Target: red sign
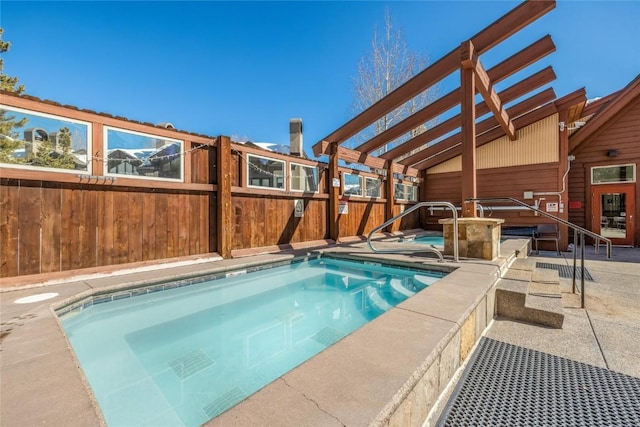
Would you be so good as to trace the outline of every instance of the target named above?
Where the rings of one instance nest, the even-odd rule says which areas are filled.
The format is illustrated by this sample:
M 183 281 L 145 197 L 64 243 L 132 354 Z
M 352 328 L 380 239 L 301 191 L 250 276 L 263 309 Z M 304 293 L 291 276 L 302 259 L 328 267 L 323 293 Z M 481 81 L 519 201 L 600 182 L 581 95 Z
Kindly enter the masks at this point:
M 582 208 L 582 204 L 581 201 L 569 201 L 569 209 L 580 209 Z

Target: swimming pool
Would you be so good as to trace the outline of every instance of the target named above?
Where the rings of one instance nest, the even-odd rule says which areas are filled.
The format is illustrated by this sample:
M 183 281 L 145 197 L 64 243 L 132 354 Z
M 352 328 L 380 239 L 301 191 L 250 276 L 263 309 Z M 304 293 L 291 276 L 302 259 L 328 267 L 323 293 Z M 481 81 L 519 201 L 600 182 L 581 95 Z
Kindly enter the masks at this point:
M 96 296 L 59 311 L 62 323 L 109 426 L 154 425 L 197 426 L 219 414 L 402 301 L 443 277 L 445 273 L 396 268 L 376 263 L 363 263 L 326 258 L 321 258 L 248 273 L 244 271 L 225 273 L 228 277 L 216 280 L 206 278 L 107 295 Z

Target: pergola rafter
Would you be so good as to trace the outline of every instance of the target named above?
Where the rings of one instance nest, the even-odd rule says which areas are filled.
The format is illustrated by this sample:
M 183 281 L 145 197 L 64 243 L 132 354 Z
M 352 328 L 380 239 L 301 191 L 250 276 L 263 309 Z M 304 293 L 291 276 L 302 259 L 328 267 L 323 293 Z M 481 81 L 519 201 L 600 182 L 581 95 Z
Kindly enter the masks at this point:
M 370 153 L 401 136 L 434 118 L 441 113 L 454 107 L 460 103 L 460 87 L 451 91 L 434 102 L 426 106 L 390 128 L 379 134 L 354 149 L 363 153 Z M 555 46 L 549 34 L 504 61 L 493 67 L 486 72 L 491 81 L 497 83 L 505 79 L 542 58 L 555 51 Z
M 555 0 L 527 0 L 434 63 L 314 145 L 313 149 L 315 156 L 330 155 L 329 174 L 334 182 L 339 182 L 338 159 L 387 171 L 387 214 L 393 212 L 393 181 L 395 173 L 414 176 L 434 162 L 457 153 L 462 153 L 463 167 L 462 192 L 463 200 L 475 198 L 475 179 L 476 171 L 475 152 L 477 144 L 496 134 L 507 134 L 511 140 L 516 139 L 516 131 L 527 122 L 522 116 L 536 109 L 545 111 L 556 106 L 539 108 L 556 99 L 552 89 L 547 89 L 509 108 L 504 105 L 532 92 L 556 77 L 550 66 L 498 93 L 495 88 L 496 83 L 535 63 L 556 49 L 550 37 L 546 36 L 488 70 L 484 68 L 480 56 L 554 8 L 556 4 Z M 460 87 L 452 91 L 352 150 L 339 145 L 396 108 L 412 99 L 457 70 L 460 70 Z M 391 150 L 379 156 L 371 155 L 374 151 L 456 106 L 460 105 L 461 113 L 400 144 Z M 338 222 L 337 198 L 331 197 L 329 211 L 332 221 Z M 464 216 L 476 216 L 473 203 L 463 207 Z M 476 118 L 490 112 L 493 116 L 476 124 Z M 434 143 L 457 128 L 460 132 Z M 475 104 L 476 91 L 482 95 L 483 101 Z M 339 234 L 330 233 L 332 238 L 337 238 Z
M 475 83 L 476 88 L 481 94 L 486 104 L 500 125 L 511 140 L 516 140 L 515 129 L 512 122 L 504 108 L 503 104 L 494 88 L 494 84 L 485 70 L 479 58 L 471 41 L 466 41 L 461 46 L 462 64 L 462 68 L 472 70 L 474 75 Z
M 447 151 L 453 146 L 461 144 L 461 133 L 458 132 L 419 152 L 407 158 L 400 161 L 399 163 L 421 170 L 431 166 L 426 166 L 421 163 L 424 159 L 430 158 L 442 151 Z M 551 87 L 507 109 L 507 113 L 511 116 L 517 118 L 538 107 L 554 100 L 557 96 Z M 478 137 L 482 136 L 496 127 L 501 130 L 495 117 L 490 117 L 476 124 L 476 130 Z M 515 121 L 519 128 L 523 127 L 522 122 Z M 496 137 L 497 138 L 503 135 L 504 133 Z
M 403 144 L 379 156 L 385 159 L 394 159 L 421 147 L 430 142 L 460 127 L 462 114 L 459 114 L 407 141 Z M 555 74 L 550 66 L 547 68 L 501 92 L 500 96 L 506 104 L 507 103 L 521 97 L 547 83 L 555 79 Z M 477 115 L 481 116 L 491 111 L 485 100 L 475 105 Z M 399 163 L 408 164 L 400 159 Z
M 460 64 L 459 48 L 455 48 L 442 58 L 415 76 L 323 139 L 331 143 L 341 143 L 362 130 L 379 118 L 406 102 L 457 70 Z M 478 54 L 482 54 L 528 25 L 554 8 L 556 4 L 554 0 L 541 0 L 539 1 L 526 1 L 493 23 L 470 39 L 473 43 Z M 313 147 L 314 155 L 320 155 L 320 143 L 316 143 Z

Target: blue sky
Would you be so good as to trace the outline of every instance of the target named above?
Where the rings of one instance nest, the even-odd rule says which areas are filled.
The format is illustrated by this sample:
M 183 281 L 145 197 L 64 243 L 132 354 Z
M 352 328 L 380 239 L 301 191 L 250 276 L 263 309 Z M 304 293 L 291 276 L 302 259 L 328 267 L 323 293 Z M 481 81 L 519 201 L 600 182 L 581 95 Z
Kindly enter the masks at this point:
M 221 134 L 247 137 L 253 141 L 288 143 L 288 118 L 301 117 L 304 122 L 304 142 L 308 154 L 312 145 L 352 117 L 353 83 L 360 58 L 368 53 L 375 25 L 382 29 L 385 8 L 389 8 L 394 23 L 402 29 L 410 49 L 435 61 L 519 4 L 513 1 L 301 2 L 204 2 L 134 2 L 56 1 L 38 2 L 2 0 L 0 24 L 5 30 L 3 39 L 12 42 L 11 51 L 4 55 L 6 74 L 19 77 L 30 95 L 145 122 L 171 122 L 179 129 L 215 136 Z M 480 58 L 487 69 L 543 36 L 550 33 L 558 51 L 514 78 L 520 79 L 550 64 L 559 78 L 551 85 L 559 97 L 585 86 L 589 98 L 603 96 L 620 89 L 640 73 L 640 1 L 559 1 L 555 9 Z M 445 94 L 457 81 L 455 76 L 442 83 L 440 91 Z M 514 80 L 506 80 L 498 89 L 509 86 Z

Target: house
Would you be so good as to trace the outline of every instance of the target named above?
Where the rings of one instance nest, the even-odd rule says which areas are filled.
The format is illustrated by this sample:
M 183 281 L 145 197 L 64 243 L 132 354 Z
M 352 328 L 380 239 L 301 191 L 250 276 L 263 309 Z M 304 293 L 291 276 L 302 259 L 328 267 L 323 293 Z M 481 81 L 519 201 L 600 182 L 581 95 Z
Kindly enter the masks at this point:
M 640 193 L 640 180 L 638 180 L 638 169 L 640 165 L 640 74 L 620 91 L 585 106 L 582 117 L 577 123 L 586 123 L 569 136 L 569 154 L 574 157 L 569 174 L 569 221 L 586 228 L 612 240 L 613 244 L 640 246 L 640 204 L 638 200 Z

